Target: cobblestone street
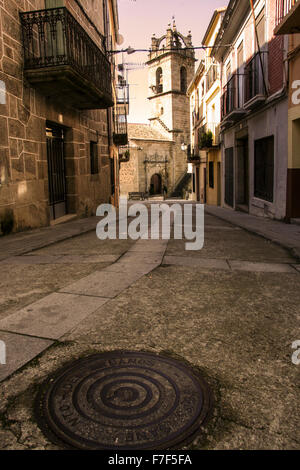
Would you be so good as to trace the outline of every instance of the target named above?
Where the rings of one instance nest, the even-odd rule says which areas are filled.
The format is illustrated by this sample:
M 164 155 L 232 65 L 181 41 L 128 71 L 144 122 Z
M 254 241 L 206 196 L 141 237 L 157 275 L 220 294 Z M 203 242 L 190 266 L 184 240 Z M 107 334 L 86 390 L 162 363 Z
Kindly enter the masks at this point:
M 43 434 L 37 425 L 34 414 L 34 400 L 40 385 L 48 376 L 69 362 L 93 353 L 117 350 L 146 351 L 160 353 L 186 361 L 201 372 L 210 386 L 214 397 L 213 413 L 206 427 L 188 448 L 193 449 L 300 449 L 299 421 L 299 367 L 292 363 L 292 343 L 300 338 L 299 315 L 300 263 L 294 252 L 216 216 L 205 213 L 205 245 L 201 251 L 185 251 L 185 240 L 99 240 L 95 233 L 96 219 L 84 219 L 59 226 L 66 235 L 56 242 L 52 228 L 51 243 L 41 248 L 32 241 L 21 251 L 18 244 L 19 234 L 3 238 L 3 246 L 10 246 L 10 252 L 1 252 L 0 340 L 7 344 L 7 366 L 0 365 L 0 449 L 58 449 Z M 23 235 L 26 240 L 42 239 L 40 233 Z M 294 238 L 297 229 L 292 228 Z

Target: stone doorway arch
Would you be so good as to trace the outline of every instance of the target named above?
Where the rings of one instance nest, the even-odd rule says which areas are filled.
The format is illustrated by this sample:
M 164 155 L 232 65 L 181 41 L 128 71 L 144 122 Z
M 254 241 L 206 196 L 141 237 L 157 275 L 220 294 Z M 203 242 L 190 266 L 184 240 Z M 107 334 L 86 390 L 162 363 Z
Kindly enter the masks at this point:
M 158 194 L 162 194 L 162 178 L 160 174 L 157 173 L 152 175 L 150 183 L 150 194 L 156 195 Z

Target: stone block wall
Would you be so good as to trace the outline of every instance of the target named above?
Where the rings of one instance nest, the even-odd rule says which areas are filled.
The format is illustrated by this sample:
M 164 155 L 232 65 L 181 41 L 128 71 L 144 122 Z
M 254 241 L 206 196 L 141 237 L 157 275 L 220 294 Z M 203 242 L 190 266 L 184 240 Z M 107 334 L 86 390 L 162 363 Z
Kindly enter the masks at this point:
M 62 126 L 65 131 L 65 163 L 67 194 L 67 208 L 69 213 L 74 213 L 80 216 L 94 214 L 98 205 L 103 202 L 109 202 L 111 193 L 107 116 L 106 110 L 81 111 L 67 107 L 64 103 L 57 103 L 50 101 L 27 83 L 23 75 L 23 49 L 19 12 L 37 10 L 45 7 L 44 0 L 0 0 L 0 173 L 0 219 L 7 209 L 13 209 L 15 231 L 47 225 L 50 217 L 49 206 L 47 150 L 46 145 L 46 126 L 48 122 Z M 97 142 L 99 174 L 91 175 L 90 162 L 90 141 Z M 98 7 L 89 14 L 100 29 L 99 19 L 101 16 L 102 0 L 86 0 L 83 4 L 86 8 L 91 2 Z M 83 25 L 87 20 L 78 7 L 78 2 L 67 0 L 68 7 L 73 8 Z

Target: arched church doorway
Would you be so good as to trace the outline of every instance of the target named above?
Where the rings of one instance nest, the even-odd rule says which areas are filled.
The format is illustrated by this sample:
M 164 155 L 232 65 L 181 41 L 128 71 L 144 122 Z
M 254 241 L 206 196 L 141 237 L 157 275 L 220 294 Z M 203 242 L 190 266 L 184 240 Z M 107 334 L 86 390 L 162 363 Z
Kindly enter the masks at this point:
M 150 187 L 150 194 L 156 195 L 157 194 L 161 194 L 162 192 L 162 180 L 161 175 L 158 174 L 154 174 L 151 178 Z

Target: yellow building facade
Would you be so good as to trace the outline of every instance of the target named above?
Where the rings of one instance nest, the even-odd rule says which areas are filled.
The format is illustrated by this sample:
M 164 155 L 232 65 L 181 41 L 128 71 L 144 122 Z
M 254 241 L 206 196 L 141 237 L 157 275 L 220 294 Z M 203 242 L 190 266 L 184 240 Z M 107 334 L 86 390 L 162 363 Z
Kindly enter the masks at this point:
M 202 42 L 205 50 L 205 57 L 201 62 L 195 75 L 189 87 L 188 92 L 190 98 L 191 116 L 191 139 L 189 161 L 193 166 L 193 199 L 211 205 L 221 205 L 221 177 L 222 173 L 221 166 L 220 129 L 220 121 L 221 113 L 220 109 L 221 95 L 220 66 L 211 56 L 211 51 L 218 33 L 226 8 L 226 7 L 215 10 Z

